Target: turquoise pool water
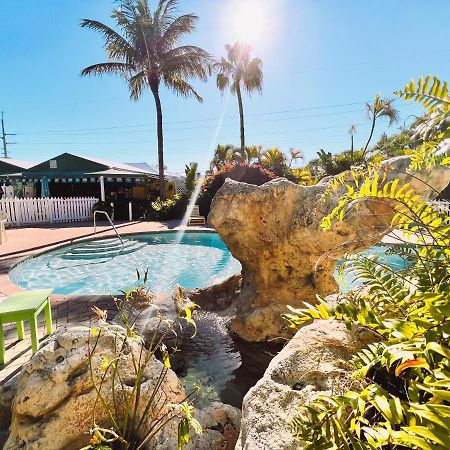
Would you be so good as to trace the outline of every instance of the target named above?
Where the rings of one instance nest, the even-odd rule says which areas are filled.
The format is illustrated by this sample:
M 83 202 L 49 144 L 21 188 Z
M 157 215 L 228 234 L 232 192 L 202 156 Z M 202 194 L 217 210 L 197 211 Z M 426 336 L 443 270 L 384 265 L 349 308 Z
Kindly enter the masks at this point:
M 178 244 L 176 233 L 154 233 L 125 236 L 123 246 L 117 238 L 97 239 L 61 248 L 30 259 L 12 269 L 9 275 L 13 282 L 25 289 L 36 289 L 52 286 L 56 294 L 76 294 L 80 295 L 99 294 L 117 294 L 138 285 L 136 270 L 142 272 L 148 268 L 148 287 L 154 291 L 169 294 L 177 284 L 189 289 L 209 286 L 222 281 L 241 270 L 241 264 L 233 258 L 217 233 L 206 233 L 186 232 Z M 376 246 L 362 252 L 366 254 L 379 256 L 381 261 L 397 270 L 405 267 L 405 261 L 399 256 L 386 254 L 387 246 Z M 336 274 L 336 278 L 342 290 L 346 291 L 355 285 L 349 276 L 340 277 Z
M 56 294 L 76 294 L 80 295 L 99 294 L 117 294 L 138 284 L 136 270 L 142 272 L 148 268 L 148 287 L 154 291 L 169 294 L 177 284 L 189 289 L 208 286 L 219 282 L 242 270 L 240 263 L 233 258 L 225 245 L 216 233 L 202 233 L 188 232 L 183 235 L 180 243 L 176 243 L 176 233 L 153 233 L 128 236 L 124 237 L 124 246 L 116 239 L 98 239 L 61 248 L 30 259 L 12 269 L 9 275 L 13 282 L 25 289 L 34 289 L 51 286 Z

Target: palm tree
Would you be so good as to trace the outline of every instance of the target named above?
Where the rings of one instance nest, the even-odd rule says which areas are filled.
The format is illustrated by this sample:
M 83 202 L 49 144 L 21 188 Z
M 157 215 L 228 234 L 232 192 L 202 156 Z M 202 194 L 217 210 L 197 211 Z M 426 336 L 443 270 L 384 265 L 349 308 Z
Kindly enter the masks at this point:
M 234 161 L 235 148 L 232 144 L 222 145 L 219 144 L 216 149 L 215 153 L 210 165 L 211 170 L 216 170 L 218 171 L 222 169 L 224 165 L 231 163 Z
M 287 160 L 285 154 L 278 149 L 279 148 L 274 147 L 267 150 L 262 154 L 261 162 L 263 166 L 273 172 L 278 176 L 284 176 L 288 168 Z
M 253 146 L 249 146 L 245 147 L 246 155 L 246 161 L 250 164 L 254 163 L 258 163 L 261 161 L 262 153 L 262 146 L 260 145 L 251 145 Z
M 351 138 L 351 151 L 350 149 L 351 157 L 351 163 L 355 162 L 354 161 L 354 135 L 356 134 L 357 130 L 357 126 L 356 124 L 352 124 L 349 129 L 348 132 L 350 134 Z
M 385 117 L 389 119 L 388 127 L 399 120 L 399 113 L 392 105 L 394 99 L 382 98 L 378 93 L 374 99 L 373 103 L 366 103 L 366 109 L 367 115 L 369 119 L 372 123 L 371 129 L 368 140 L 366 144 L 362 153 L 361 157 L 364 158 L 373 135 L 377 119 Z
M 98 21 L 85 19 L 81 22 L 81 26 L 98 31 L 105 40 L 105 51 L 110 61 L 89 66 L 82 70 L 82 76 L 91 75 L 116 74 L 126 79 L 130 90 L 130 97 L 134 100 L 138 100 L 146 88 L 150 89 L 154 99 L 156 108 L 160 196 L 164 199 L 164 168 L 163 117 L 160 96 L 160 87 L 162 83 L 177 94 L 185 97 L 192 96 L 201 103 L 202 99 L 191 84 L 186 81 L 187 78 L 198 78 L 205 81 L 210 68 L 210 55 L 199 47 L 188 45 L 176 46 L 180 39 L 193 31 L 198 17 L 193 14 L 176 16 L 177 0 L 160 0 L 155 12 L 151 11 L 147 0 L 122 0 L 118 8 L 114 9 L 111 16 L 116 21 L 117 31 Z
M 250 46 L 247 44 L 241 44 L 237 41 L 234 45 L 226 44 L 227 59 L 223 58 L 214 65 L 218 72 L 217 77 L 217 86 L 222 92 L 229 84 L 231 92 L 237 96 L 240 116 L 240 140 L 242 153 L 244 154 L 245 144 L 244 116 L 241 87 L 243 87 L 249 95 L 255 90 L 262 94 L 263 75 L 262 70 L 262 61 L 258 58 L 250 58 Z
M 262 152 L 262 146 L 252 145 L 254 146 L 245 146 L 243 150 L 242 147 L 234 148 L 233 152 L 232 157 L 233 162 L 240 163 L 246 163 L 250 164 L 254 162 L 258 162 L 261 158 Z
M 304 155 L 302 151 L 300 149 L 290 148 L 289 151 L 290 158 L 289 163 L 289 168 L 293 166 L 291 165 L 296 161 L 300 159 L 302 160 L 304 159 Z

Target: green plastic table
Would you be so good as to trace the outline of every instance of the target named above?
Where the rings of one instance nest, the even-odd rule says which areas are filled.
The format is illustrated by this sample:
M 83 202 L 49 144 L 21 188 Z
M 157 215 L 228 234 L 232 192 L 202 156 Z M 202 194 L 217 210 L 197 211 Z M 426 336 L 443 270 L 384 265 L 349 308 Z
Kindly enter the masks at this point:
M 19 341 L 24 339 L 24 330 L 23 321 L 26 320 L 30 322 L 30 329 L 32 348 L 34 354 L 38 348 L 37 321 L 37 317 L 41 311 L 45 309 L 45 318 L 47 335 L 52 333 L 52 325 L 51 306 L 49 297 L 53 289 L 43 289 L 41 290 L 27 291 L 14 294 L 0 300 L 0 364 L 4 364 L 5 356 L 5 345 L 3 328 L 3 324 L 7 323 L 16 322 Z

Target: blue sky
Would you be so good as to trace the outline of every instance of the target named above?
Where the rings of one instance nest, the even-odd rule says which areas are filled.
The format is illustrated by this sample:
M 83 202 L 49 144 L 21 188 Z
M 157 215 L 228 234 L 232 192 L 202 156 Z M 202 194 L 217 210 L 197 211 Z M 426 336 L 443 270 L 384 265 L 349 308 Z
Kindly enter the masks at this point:
M 310 160 L 320 148 L 335 152 L 349 147 L 348 127 L 357 123 L 356 146 L 362 146 L 367 138 L 369 126 L 363 104 L 379 92 L 386 97 L 419 75 L 435 74 L 446 80 L 450 78 L 450 60 L 448 56 L 448 19 L 450 15 L 450 1 L 445 0 L 180 0 L 180 12 L 194 12 L 200 17 L 197 29 L 186 41 L 204 48 L 217 58 L 223 55 L 225 44 L 247 35 L 253 46 L 253 54 L 262 58 L 264 66 L 264 92 L 244 99 L 247 143 L 287 150 L 291 147 L 300 148 Z M 9 146 L 10 157 L 38 161 L 66 151 L 126 162 L 156 162 L 155 108 L 152 97 L 147 93 L 137 102 L 130 101 L 125 82 L 116 77 L 80 78 L 80 70 L 85 66 L 105 60 L 101 38 L 95 32 L 78 27 L 82 17 L 111 23 L 109 16 L 114 4 L 112 0 L 41 0 L 29 1 L 9 0 L 2 2 L 0 13 L 0 109 L 5 111 L 7 131 L 18 135 L 9 138 L 18 144 Z M 168 168 L 180 172 L 186 163 L 197 160 L 202 168 L 207 168 L 215 142 L 239 145 L 237 98 L 218 93 L 214 77 L 206 83 L 194 83 L 205 100 L 201 105 L 192 99 L 182 99 L 163 89 L 162 98 L 165 127 L 165 157 Z M 396 100 L 403 122 L 409 123 L 421 109 Z M 258 5 L 258 13 L 236 15 L 245 1 Z M 383 122 L 378 128 L 376 137 L 387 128 Z

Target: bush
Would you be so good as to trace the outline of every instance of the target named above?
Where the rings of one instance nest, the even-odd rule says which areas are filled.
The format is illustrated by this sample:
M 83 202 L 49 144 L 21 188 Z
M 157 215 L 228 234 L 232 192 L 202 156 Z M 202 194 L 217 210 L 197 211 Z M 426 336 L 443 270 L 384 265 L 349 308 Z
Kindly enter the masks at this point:
M 188 195 L 186 194 L 175 194 L 172 199 L 167 199 L 163 201 L 158 197 L 155 201 L 151 202 L 149 207 L 146 201 L 142 209 L 142 217 L 147 220 L 163 221 L 170 220 L 182 219 L 185 213 L 189 199 Z
M 222 186 L 227 178 L 242 182 L 259 186 L 277 177 L 271 172 L 258 165 L 250 165 L 246 163 L 242 163 L 240 164 L 229 164 L 224 166 L 220 171 L 209 176 L 204 180 L 199 198 L 197 202 L 200 209 L 200 214 L 206 217 L 209 213 L 212 200 L 217 192 Z

